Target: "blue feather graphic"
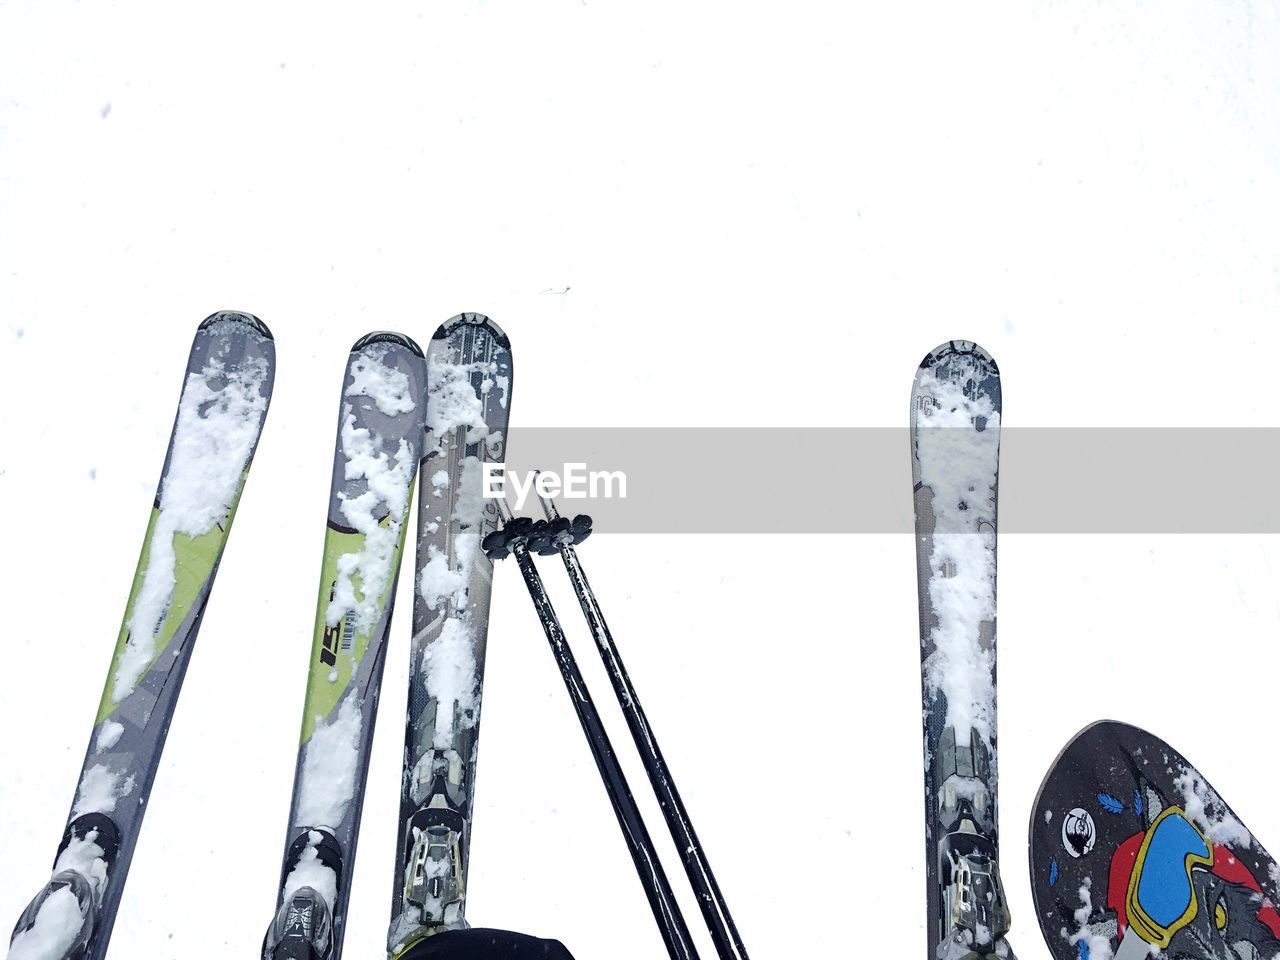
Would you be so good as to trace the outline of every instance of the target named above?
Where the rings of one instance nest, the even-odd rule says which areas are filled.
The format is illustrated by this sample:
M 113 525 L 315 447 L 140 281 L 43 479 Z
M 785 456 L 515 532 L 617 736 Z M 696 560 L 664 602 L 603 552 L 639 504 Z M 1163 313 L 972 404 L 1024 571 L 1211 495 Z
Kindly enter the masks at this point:
M 1118 814 L 1124 812 L 1125 808 L 1124 804 L 1115 798 L 1105 793 L 1098 793 L 1097 798 L 1101 806 L 1108 812 L 1114 814 Z
M 1056 859 L 1051 861 L 1048 881 L 1051 888 L 1056 885 L 1056 883 L 1059 877 L 1059 868 Z

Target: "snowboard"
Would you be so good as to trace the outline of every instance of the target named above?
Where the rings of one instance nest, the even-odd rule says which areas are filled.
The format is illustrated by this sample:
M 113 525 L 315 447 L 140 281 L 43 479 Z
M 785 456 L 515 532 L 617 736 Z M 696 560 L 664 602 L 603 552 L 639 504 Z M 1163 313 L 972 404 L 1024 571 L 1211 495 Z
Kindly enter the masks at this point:
M 952 340 L 937 347 L 922 360 L 913 383 L 910 420 L 918 584 L 924 742 L 928 959 L 935 960 L 1011 959 L 1005 936 L 1011 923 L 999 875 L 998 779 L 996 716 L 996 544 L 999 450 L 1002 403 L 1000 374 L 993 357 L 973 342 Z
M 1054 960 L 1135 960 L 1153 955 L 1172 960 L 1272 960 L 1280 956 L 1280 915 L 1276 908 L 1280 868 L 1199 772 L 1169 744 L 1140 728 L 1114 721 L 1102 721 L 1086 728 L 1065 747 L 1046 775 L 1033 808 L 1030 825 L 1030 870 L 1034 903 L 1043 935 Z

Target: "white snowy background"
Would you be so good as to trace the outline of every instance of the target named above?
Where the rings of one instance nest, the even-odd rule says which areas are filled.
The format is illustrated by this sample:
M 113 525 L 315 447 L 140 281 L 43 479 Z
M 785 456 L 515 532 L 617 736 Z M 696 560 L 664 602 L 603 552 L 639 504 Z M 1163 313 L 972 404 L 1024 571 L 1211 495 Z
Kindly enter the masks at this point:
M 1280 350 L 1280 12 L 1265 2 L 890 4 L 560 0 L 419 4 L 26 2 L 0 5 L 0 595 L 6 614 L 0 749 L 0 920 L 9 924 L 48 876 L 129 587 L 195 324 L 215 308 L 249 309 L 272 327 L 280 349 L 275 398 L 169 740 L 111 947 L 114 958 L 253 957 L 273 909 L 302 703 L 341 372 L 350 343 L 371 328 L 397 328 L 421 339 L 458 310 L 487 311 L 512 335 L 516 371 L 510 436 L 529 426 L 903 426 L 916 362 L 943 338 L 976 338 L 1000 361 L 1008 426 L 1274 426 L 1274 359 Z M 916 593 L 912 537 L 645 537 L 601 533 L 582 555 L 753 957 L 924 955 Z M 1047 957 L 1030 905 L 1023 838 L 1034 792 L 1055 751 L 1083 724 L 1106 715 L 1147 725 L 1195 761 L 1266 844 L 1280 845 L 1270 760 L 1280 633 L 1280 543 L 1262 536 L 1004 536 L 998 546 L 1004 868 L 1021 960 Z M 500 569 L 492 618 L 468 914 L 474 922 L 560 937 L 583 960 L 659 957 L 660 943 L 588 752 L 515 570 Z M 390 894 L 409 606 L 403 601 L 393 634 L 346 941 L 347 958 L 382 957 Z M 620 720 L 562 577 L 549 578 L 607 719 Z M 840 490 L 826 503 L 800 498 L 761 509 L 838 511 Z M 635 789 L 664 845 L 659 815 L 633 762 Z M 1275 477 L 1249 477 L 1243 494 L 1271 498 Z M 726 464 L 725 482 L 750 483 L 751 464 Z M 905 444 L 898 470 L 904 505 L 911 485 Z

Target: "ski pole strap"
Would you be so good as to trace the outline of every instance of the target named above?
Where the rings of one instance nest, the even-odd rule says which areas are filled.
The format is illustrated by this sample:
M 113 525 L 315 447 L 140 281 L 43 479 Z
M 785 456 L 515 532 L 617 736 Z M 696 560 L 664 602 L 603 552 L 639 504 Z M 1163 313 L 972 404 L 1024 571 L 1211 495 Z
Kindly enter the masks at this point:
M 1167 807 L 1148 829 L 1137 854 L 1126 897 L 1127 917 L 1131 931 L 1147 943 L 1166 949 L 1175 934 L 1195 918 L 1199 907 L 1191 874 L 1198 867 L 1210 868 L 1214 862 L 1214 849 L 1202 833 L 1178 807 Z

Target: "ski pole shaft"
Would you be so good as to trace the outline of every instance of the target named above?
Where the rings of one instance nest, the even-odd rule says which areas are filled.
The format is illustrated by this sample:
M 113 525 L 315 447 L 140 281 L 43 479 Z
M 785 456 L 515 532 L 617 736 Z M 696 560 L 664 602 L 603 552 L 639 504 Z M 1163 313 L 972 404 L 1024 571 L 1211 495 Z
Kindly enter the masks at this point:
M 560 623 L 526 545 L 518 540 L 511 547 L 598 768 L 671 960 L 699 960 L 685 921 L 617 757 L 575 658 L 567 643 Z M 505 520 L 510 516 L 502 501 L 498 501 Z
M 720 960 L 748 960 L 746 951 L 660 748 L 572 544 L 560 542 L 558 549 L 601 657 L 609 674 L 617 698 L 674 842 L 681 853 L 686 874 L 694 891 Z M 552 500 L 539 496 L 548 520 L 554 522 L 560 515 Z

